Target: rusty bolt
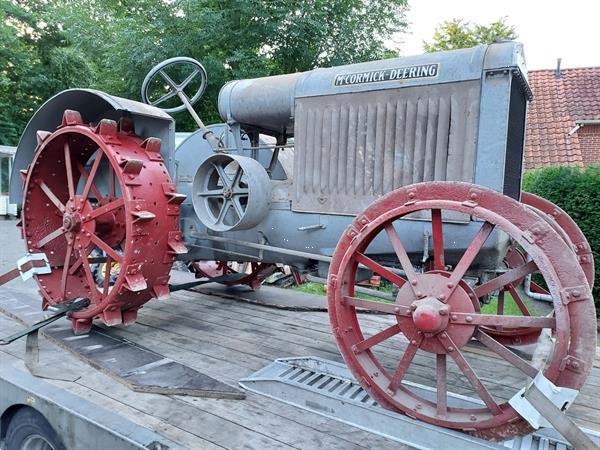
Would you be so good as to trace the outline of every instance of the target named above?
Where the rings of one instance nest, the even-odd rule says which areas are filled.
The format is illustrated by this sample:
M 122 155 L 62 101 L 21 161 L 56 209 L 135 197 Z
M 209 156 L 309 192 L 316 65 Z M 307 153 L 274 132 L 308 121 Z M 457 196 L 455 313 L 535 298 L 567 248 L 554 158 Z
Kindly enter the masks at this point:
M 408 196 L 411 200 L 412 199 L 415 197 L 415 193 L 413 192 L 409 192 Z
M 473 320 L 472 316 L 467 316 L 465 320 L 470 323 L 470 322 L 474 321 Z
M 581 295 L 581 293 L 577 290 L 575 290 L 571 292 L 571 295 L 576 298 L 580 297 Z
M 456 321 L 458 318 L 458 316 L 456 315 L 451 315 L 451 319 L 454 321 Z
M 447 332 L 446 334 L 445 332 L 441 334 L 442 339 L 443 338 L 447 338 L 448 337 Z
M 448 349 L 449 352 L 453 352 L 454 351 L 454 347 L 453 346 L 449 346 Z
M 417 341 L 416 340 L 412 340 L 411 343 L 413 345 L 417 345 Z
M 470 198 L 473 200 L 477 199 L 478 196 L 476 192 L 472 192 L 470 195 Z

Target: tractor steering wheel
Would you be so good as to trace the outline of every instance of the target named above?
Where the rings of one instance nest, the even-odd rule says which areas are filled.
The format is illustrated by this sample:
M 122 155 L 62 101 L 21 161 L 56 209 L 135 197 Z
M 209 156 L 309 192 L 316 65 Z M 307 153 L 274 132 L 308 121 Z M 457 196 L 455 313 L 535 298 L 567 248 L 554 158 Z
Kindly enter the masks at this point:
M 157 107 L 168 113 L 175 113 L 186 110 L 186 99 L 189 104 L 195 104 L 202 96 L 207 86 L 207 73 L 203 65 L 194 59 L 189 57 L 175 57 L 166 60 L 158 64 L 151 69 L 146 76 L 142 84 L 141 95 L 144 103 Z M 178 84 L 169 76 L 165 70 L 168 66 L 183 65 L 192 66 L 192 71 L 182 82 Z M 152 101 L 150 99 L 149 92 L 151 84 L 159 75 L 169 87 L 169 91 L 156 100 Z M 200 78 L 200 86 L 190 99 L 185 93 L 184 90 L 195 78 Z M 161 108 L 158 105 L 175 96 L 179 97 L 181 101 L 181 105 L 169 108 Z

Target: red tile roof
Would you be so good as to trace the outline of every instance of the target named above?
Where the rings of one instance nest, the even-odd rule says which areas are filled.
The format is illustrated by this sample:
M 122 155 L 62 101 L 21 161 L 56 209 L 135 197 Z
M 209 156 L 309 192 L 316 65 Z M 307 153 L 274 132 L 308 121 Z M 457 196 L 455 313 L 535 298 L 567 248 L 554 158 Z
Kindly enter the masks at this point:
M 576 120 L 600 120 L 600 67 L 562 69 L 559 79 L 555 75 L 555 70 L 538 70 L 529 72 L 529 81 L 534 97 L 529 106 L 527 117 L 525 156 L 525 169 L 562 165 L 582 165 L 591 162 L 589 155 L 594 159 L 599 159 L 600 148 L 589 149 L 587 141 L 583 143 L 580 135 L 576 132 L 570 136 L 566 136 L 576 125 Z

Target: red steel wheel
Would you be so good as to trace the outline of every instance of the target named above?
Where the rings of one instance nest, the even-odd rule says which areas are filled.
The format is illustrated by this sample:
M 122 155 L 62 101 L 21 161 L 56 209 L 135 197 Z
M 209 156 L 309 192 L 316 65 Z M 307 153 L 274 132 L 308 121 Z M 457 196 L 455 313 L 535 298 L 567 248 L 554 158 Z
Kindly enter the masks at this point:
M 328 300 L 330 321 L 341 353 L 357 380 L 380 405 L 430 423 L 459 430 L 488 439 L 504 439 L 529 432 L 530 427 L 507 402 L 539 370 L 484 331 L 481 326 L 548 329 L 556 337 L 552 349 L 545 340 L 537 349 L 544 376 L 558 386 L 580 389 L 592 367 L 596 341 L 596 323 L 592 295 L 584 273 L 572 251 L 549 224 L 517 201 L 491 190 L 465 183 L 451 182 L 429 182 L 404 187 L 390 193 L 373 203 L 353 221 L 340 240 L 333 255 L 328 281 Z M 512 316 L 480 313 L 478 299 L 493 292 L 505 289 L 515 281 L 536 270 L 542 274 L 553 297 L 555 310 L 552 317 Z M 410 236 L 399 236 L 394 225 L 397 220 L 417 211 L 430 211 L 434 253 L 434 270 L 424 273 L 416 273 L 406 250 Z M 491 248 L 514 239 L 530 256 L 531 261 L 479 284 L 468 283 L 481 260 L 489 238 Z M 359 263 L 400 287 L 395 303 L 359 299 L 355 296 L 354 287 Z M 403 277 L 376 261 L 376 255 L 367 256 L 369 245 L 375 240 L 387 239 L 407 277 Z M 477 341 L 498 356 L 491 369 L 488 361 L 467 347 L 471 340 Z M 467 224 L 442 221 L 448 212 L 461 214 L 475 218 Z M 381 312 L 386 323 L 374 325 L 369 314 L 357 314 L 357 308 Z M 480 397 L 482 403 L 475 405 L 448 393 L 457 389 L 467 395 Z M 464 239 L 469 231 L 473 237 L 466 241 L 464 254 L 456 255 L 456 239 Z M 432 383 L 430 390 L 420 390 L 407 382 L 411 379 L 420 383 Z M 452 268 L 446 265 L 452 257 L 457 259 Z M 413 220 L 403 221 L 403 225 L 414 224 Z
M 244 272 L 239 272 L 230 265 L 231 261 L 206 261 L 194 261 L 191 265 L 191 270 L 196 274 L 196 278 L 214 278 L 226 275 L 240 274 L 240 277 L 236 277 L 235 280 L 227 281 L 219 281 L 218 283 L 228 286 L 241 285 L 247 285 L 254 290 L 259 289 L 266 278 L 278 270 L 277 266 L 271 263 L 251 262 L 250 272 L 243 276 Z
M 586 276 L 589 285 L 593 288 L 595 271 L 592 250 L 584 234 L 574 220 L 564 211 L 556 205 L 546 199 L 530 193 L 521 192 L 521 202 L 529 207 L 551 225 L 554 229 L 574 252 L 579 263 Z M 540 335 L 541 330 L 536 328 L 528 329 L 524 328 L 516 329 L 504 327 L 498 328 L 486 326 L 485 331 L 504 345 L 528 345 L 536 342 Z M 532 315 L 530 310 L 522 299 L 516 287 L 523 283 L 523 278 L 512 283 L 509 289 L 500 292 L 498 298 L 498 314 L 503 314 L 507 302 L 506 293 L 511 296 L 524 316 Z M 504 259 L 505 265 L 510 269 L 518 267 L 526 262 L 527 256 L 515 243 L 509 249 Z M 533 292 L 549 295 L 548 291 L 532 281 L 531 288 Z
M 591 289 L 594 285 L 595 269 L 592 249 L 585 236 L 575 221 L 563 210 L 553 203 L 546 199 L 531 193 L 525 192 L 521 192 L 521 202 L 528 206 L 537 210 L 546 215 L 550 224 L 557 230 L 562 231 L 563 237 L 576 254 L 578 261 L 584 272 Z
M 185 197 L 177 193 L 160 155 L 160 139 L 152 138 L 143 141 L 134 134 L 132 122 L 123 118 L 120 123 L 105 119 L 96 126 L 85 125 L 78 112 L 66 110 L 62 122 L 54 133 L 38 132 L 38 146 L 25 179 L 22 230 L 29 253 L 45 252 L 52 268 L 51 274 L 35 276 L 44 302 L 43 308 L 81 298 L 90 299 L 90 306 L 73 314 L 71 318 L 76 334 L 89 331 L 93 319 L 99 319 L 108 325 L 134 322 L 139 308 L 150 299 L 168 297 L 169 272 L 176 255 L 187 252 L 178 229 L 179 205 Z

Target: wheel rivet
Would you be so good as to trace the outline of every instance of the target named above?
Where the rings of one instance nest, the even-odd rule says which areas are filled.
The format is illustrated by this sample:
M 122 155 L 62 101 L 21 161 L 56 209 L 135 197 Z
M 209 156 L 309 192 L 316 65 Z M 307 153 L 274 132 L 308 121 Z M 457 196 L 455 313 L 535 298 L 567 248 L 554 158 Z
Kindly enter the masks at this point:
M 423 406 L 419 403 L 420 404 L 416 404 L 415 408 L 416 410 L 420 410 L 422 407 Z
M 417 291 L 416 295 L 418 296 L 416 297 L 422 297 L 422 292 L 418 291 Z
M 411 285 L 416 286 L 417 284 L 417 280 L 412 279 L 414 280 L 411 281 Z
M 417 341 L 416 340 L 412 340 L 411 343 L 413 345 L 417 345 Z
M 387 389 L 386 393 L 387 392 L 390 395 L 392 396 L 396 394 L 395 393 L 392 389 Z
M 576 298 L 579 297 L 580 297 L 581 293 L 579 291 L 575 290 L 571 292 L 572 296 Z
M 471 415 L 470 418 L 471 421 L 475 421 L 477 420 L 475 415 Z
M 416 303 L 412 303 L 410 306 L 410 308 L 413 312 L 414 311 L 418 308 L 417 307 Z
M 449 352 L 453 352 L 454 351 L 454 347 L 453 346 L 449 346 L 448 349 Z
M 472 322 L 473 320 L 474 319 L 470 316 L 467 316 L 465 320 L 468 322 Z
M 395 313 L 400 313 L 401 311 L 400 307 L 395 307 L 394 309 Z
M 444 316 L 448 314 L 448 309 L 444 308 L 439 310 L 439 315 Z
M 454 284 L 452 283 L 448 283 L 447 286 L 449 288 L 453 288 L 454 286 Z
M 458 318 L 459 317 L 455 315 L 451 315 L 451 319 L 454 321 L 456 321 Z
M 440 294 L 438 297 L 439 300 L 444 300 L 446 298 L 445 294 Z
M 574 360 L 571 364 L 572 367 L 576 369 L 579 368 L 579 362 L 575 361 Z

